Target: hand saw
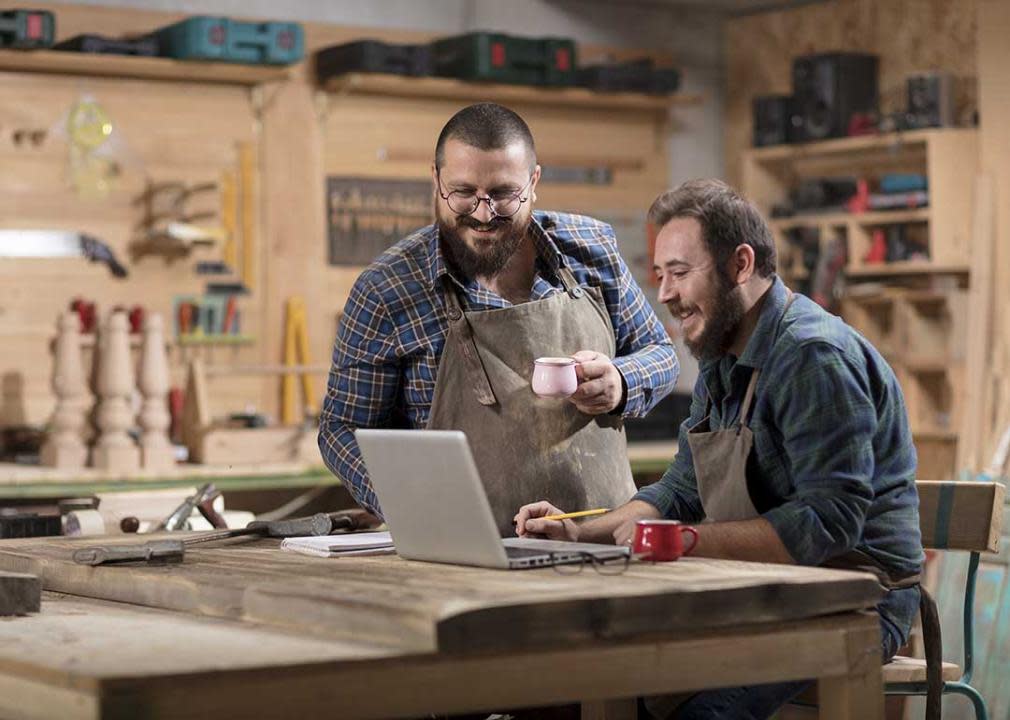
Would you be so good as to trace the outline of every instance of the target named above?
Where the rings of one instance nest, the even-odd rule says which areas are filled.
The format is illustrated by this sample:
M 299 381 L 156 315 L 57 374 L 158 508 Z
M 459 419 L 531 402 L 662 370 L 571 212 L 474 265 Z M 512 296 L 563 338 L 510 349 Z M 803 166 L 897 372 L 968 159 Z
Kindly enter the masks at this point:
M 115 277 L 126 277 L 128 271 L 117 259 L 111 249 L 100 240 L 92 236 L 74 231 L 54 230 L 16 229 L 12 230 L 0 230 L 0 258 L 41 258 L 82 257 L 94 262 L 105 263 Z

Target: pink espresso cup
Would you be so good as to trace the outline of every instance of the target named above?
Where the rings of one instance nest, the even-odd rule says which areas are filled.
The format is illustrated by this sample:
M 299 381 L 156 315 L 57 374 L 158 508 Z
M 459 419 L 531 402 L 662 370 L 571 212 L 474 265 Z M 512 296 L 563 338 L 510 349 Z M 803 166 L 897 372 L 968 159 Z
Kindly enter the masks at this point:
M 573 358 L 557 357 L 542 357 L 536 359 L 531 382 L 532 389 L 538 396 L 548 398 L 561 398 L 570 396 L 577 389 L 578 383 L 576 372 L 577 363 Z
M 650 519 L 636 521 L 633 545 L 633 553 L 648 561 L 658 562 L 673 561 L 692 552 L 697 543 L 698 537 L 697 530 L 691 526 L 683 524 L 675 520 Z M 690 534 L 692 538 L 690 545 L 685 549 L 683 537 L 685 533 Z

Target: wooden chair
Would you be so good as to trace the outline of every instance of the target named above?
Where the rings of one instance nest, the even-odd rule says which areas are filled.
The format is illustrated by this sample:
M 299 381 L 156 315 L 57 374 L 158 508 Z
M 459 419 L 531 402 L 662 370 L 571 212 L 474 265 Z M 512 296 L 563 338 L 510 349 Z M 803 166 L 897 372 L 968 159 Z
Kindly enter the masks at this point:
M 988 712 L 984 697 L 971 685 L 974 645 L 974 599 L 976 575 L 981 552 L 998 552 L 1005 491 L 1003 484 L 991 482 L 916 481 L 920 504 L 920 526 L 923 546 L 928 549 L 970 551 L 970 557 L 963 605 L 964 667 L 937 659 L 941 676 L 941 694 L 962 694 L 972 702 L 977 720 L 987 720 Z M 882 666 L 885 695 L 927 695 L 927 664 L 925 659 L 897 656 Z M 800 695 L 792 704 L 809 708 L 818 704 L 815 686 Z M 939 717 L 939 707 L 931 708 L 927 704 L 927 712 Z
M 984 698 L 972 685 L 974 641 L 974 601 L 976 577 L 981 552 L 998 552 L 1005 488 L 997 482 L 917 481 L 920 504 L 920 524 L 923 546 L 928 549 L 969 551 L 970 555 L 963 605 L 963 631 L 964 663 L 963 668 L 953 663 L 941 662 L 942 694 L 963 694 L 972 702 L 977 720 L 987 720 L 988 712 Z M 926 660 L 898 656 L 882 667 L 886 695 L 927 695 L 927 671 Z

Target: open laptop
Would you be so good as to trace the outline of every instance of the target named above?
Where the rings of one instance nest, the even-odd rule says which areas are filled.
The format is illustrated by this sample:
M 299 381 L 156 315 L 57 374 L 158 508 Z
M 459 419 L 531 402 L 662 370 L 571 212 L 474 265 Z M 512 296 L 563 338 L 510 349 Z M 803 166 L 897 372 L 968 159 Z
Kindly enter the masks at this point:
M 355 433 L 365 464 L 399 555 L 409 559 L 507 569 L 521 569 L 586 561 L 583 553 L 590 553 L 602 560 L 627 555 L 631 549 L 609 545 L 524 538 L 500 538 L 486 494 L 464 433 L 459 431 L 357 429 Z

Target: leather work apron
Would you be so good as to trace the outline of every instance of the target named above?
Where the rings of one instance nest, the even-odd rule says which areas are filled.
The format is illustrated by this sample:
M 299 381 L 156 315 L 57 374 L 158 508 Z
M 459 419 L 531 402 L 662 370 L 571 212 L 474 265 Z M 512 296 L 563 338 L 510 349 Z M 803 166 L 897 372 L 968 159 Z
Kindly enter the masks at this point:
M 689 429 L 688 438 L 700 498 L 707 520 L 717 522 L 752 519 L 758 516 L 747 488 L 746 466 L 753 444 L 753 434 L 748 425 L 748 417 L 760 372 L 753 369 L 740 410 L 738 422 L 735 427 L 721 430 L 710 430 L 711 396 L 707 400 L 705 417 Z M 776 328 L 776 332 L 796 296 L 791 293 Z
M 760 372 L 754 368 L 745 393 L 736 427 L 713 431 L 709 430 L 709 414 L 712 406 L 711 397 L 707 402 L 705 418 L 689 429 L 688 442 L 691 449 L 698 490 L 706 521 L 721 522 L 753 519 L 759 515 L 749 494 L 746 467 L 753 443 L 753 434 L 747 424 Z M 923 625 L 924 647 L 927 663 L 927 720 L 938 720 L 940 711 L 941 677 L 941 638 L 936 604 L 924 588 L 920 586 L 920 613 Z M 854 549 L 825 563 L 824 567 L 868 572 L 876 576 L 882 587 L 888 591 L 920 585 L 921 574 L 897 576 L 863 552 Z M 791 293 L 776 327 L 776 336 L 795 295 Z
M 535 358 L 546 356 L 567 356 L 579 350 L 592 350 L 614 358 L 616 339 L 599 289 L 580 287 L 569 270 L 563 266 L 558 271 L 565 292 L 506 308 L 480 311 L 463 311 L 451 280 L 445 277 L 444 295 L 449 321 L 427 428 L 465 431 L 501 535 L 514 536 L 513 516 L 523 504 L 544 499 L 567 511 L 603 507 L 612 508 L 629 500 L 635 492 L 621 417 L 584 415 L 568 399 L 540 398 L 533 393 L 530 385 Z

